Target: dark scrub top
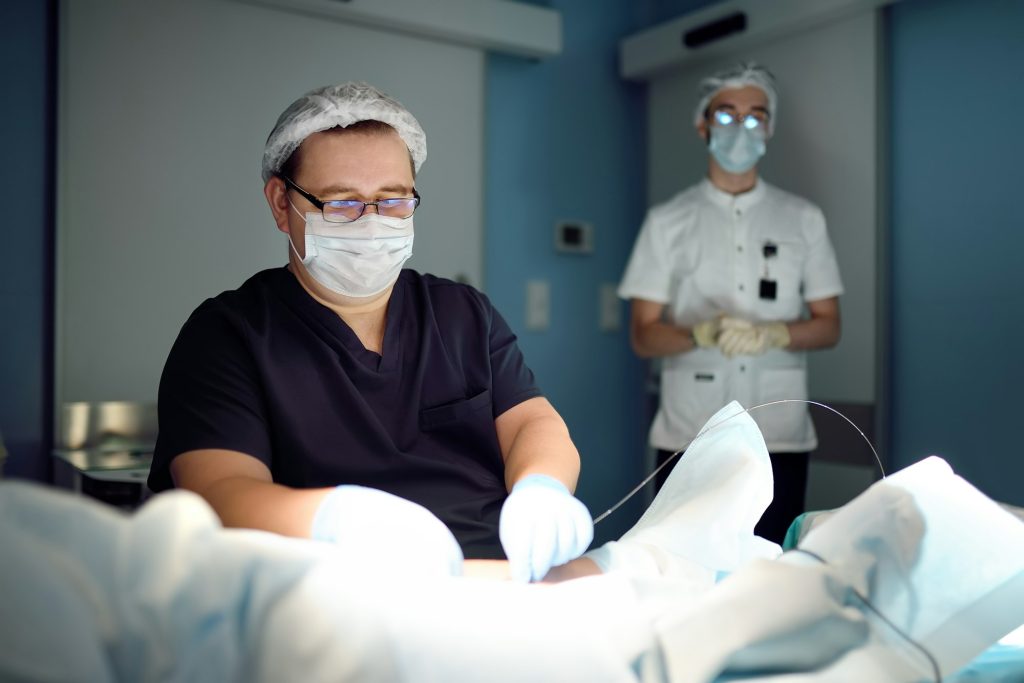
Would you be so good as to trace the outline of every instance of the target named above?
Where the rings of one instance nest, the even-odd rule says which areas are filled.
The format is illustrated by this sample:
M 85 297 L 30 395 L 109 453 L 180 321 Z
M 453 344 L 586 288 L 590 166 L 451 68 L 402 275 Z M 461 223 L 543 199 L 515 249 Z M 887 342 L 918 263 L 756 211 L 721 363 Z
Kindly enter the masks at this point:
M 468 558 L 503 558 L 497 531 L 500 508 L 506 497 L 503 464 L 493 419 L 518 403 L 541 394 L 517 346 L 515 336 L 484 294 L 467 285 L 403 269 L 389 301 L 382 356 L 365 349 L 352 330 L 334 313 L 314 300 L 287 269 L 281 268 L 259 272 L 239 288 L 203 302 L 186 321 L 166 361 L 159 388 L 159 432 L 148 486 L 156 492 L 173 487 L 168 465 L 177 454 L 198 449 L 229 449 L 256 457 L 268 466 L 276 483 L 299 488 L 355 484 L 382 489 L 425 506 L 448 525 Z

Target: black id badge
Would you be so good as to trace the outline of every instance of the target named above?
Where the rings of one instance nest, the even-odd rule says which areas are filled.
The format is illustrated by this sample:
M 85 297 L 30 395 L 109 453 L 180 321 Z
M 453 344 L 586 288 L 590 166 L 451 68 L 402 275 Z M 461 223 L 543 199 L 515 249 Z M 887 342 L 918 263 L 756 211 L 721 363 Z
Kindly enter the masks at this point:
M 778 256 L 778 246 L 770 241 L 763 244 L 762 251 L 765 261 L 764 277 L 760 280 L 759 289 L 759 297 L 763 300 L 775 300 L 777 296 L 777 281 L 770 279 L 769 271 L 769 262 Z

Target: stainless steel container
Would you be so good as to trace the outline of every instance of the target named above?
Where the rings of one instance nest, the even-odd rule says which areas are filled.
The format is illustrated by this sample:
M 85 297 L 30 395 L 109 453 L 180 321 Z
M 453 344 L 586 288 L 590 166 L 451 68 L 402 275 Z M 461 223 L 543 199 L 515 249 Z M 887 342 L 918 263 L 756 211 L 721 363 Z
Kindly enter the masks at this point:
M 61 410 L 58 433 L 55 440 L 57 448 L 68 450 L 86 449 L 100 452 L 123 451 L 151 451 L 157 435 L 157 412 L 155 403 L 111 401 L 107 402 L 76 402 L 64 404 Z
M 60 466 L 70 474 L 69 482 L 72 489 L 123 507 L 133 507 L 144 500 L 149 492 L 145 484 L 148 474 L 157 433 L 157 413 L 155 403 L 113 401 L 109 402 L 72 402 L 61 407 L 53 454 Z

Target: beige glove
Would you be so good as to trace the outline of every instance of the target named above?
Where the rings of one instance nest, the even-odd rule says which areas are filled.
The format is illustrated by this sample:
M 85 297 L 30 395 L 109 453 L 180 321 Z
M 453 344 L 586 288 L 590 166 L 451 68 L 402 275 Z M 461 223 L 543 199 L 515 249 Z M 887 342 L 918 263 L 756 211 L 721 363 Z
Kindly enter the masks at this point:
M 716 346 L 717 341 L 720 330 L 720 316 L 712 319 L 703 321 L 697 324 L 691 328 L 691 333 L 695 346 L 703 348 L 710 348 Z
M 740 355 L 759 355 L 772 348 L 785 348 L 790 344 L 791 338 L 786 324 L 781 322 L 755 324 L 739 318 L 726 317 L 721 320 L 721 331 L 718 337 L 718 347 L 726 357 L 730 358 Z

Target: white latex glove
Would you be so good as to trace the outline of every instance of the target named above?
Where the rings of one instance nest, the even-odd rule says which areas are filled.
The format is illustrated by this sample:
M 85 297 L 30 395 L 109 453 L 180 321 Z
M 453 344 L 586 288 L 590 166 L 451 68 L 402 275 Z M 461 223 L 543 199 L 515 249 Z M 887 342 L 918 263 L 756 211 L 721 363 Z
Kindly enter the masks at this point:
M 547 475 L 532 474 L 517 482 L 503 505 L 499 522 L 499 536 L 510 565 L 510 573 L 513 580 L 526 582 L 541 580 L 552 567 L 564 564 L 578 557 L 586 550 L 593 539 L 593 523 L 591 515 L 583 503 L 573 496 L 561 482 Z
M 721 328 L 721 318 L 716 317 L 711 319 L 699 322 L 691 328 L 691 333 L 695 346 L 703 348 L 708 348 L 716 346 L 717 339 Z
M 784 348 L 789 345 L 791 340 L 788 328 L 784 323 L 778 322 L 755 324 L 739 318 L 726 317 L 721 320 L 721 331 L 718 337 L 718 347 L 726 357 L 731 358 L 740 355 L 759 355 L 772 348 Z
M 354 566 L 376 574 L 402 574 L 420 576 L 461 576 L 464 558 L 460 546 L 446 525 L 425 507 L 389 493 L 375 489 L 352 485 L 343 485 L 337 487 L 322 500 L 314 516 L 310 535 L 313 539 L 332 543 L 342 548 Z

